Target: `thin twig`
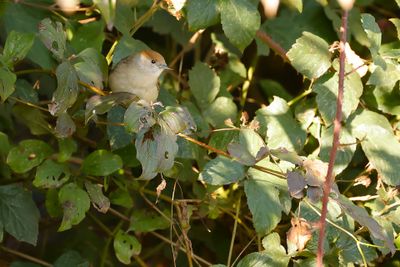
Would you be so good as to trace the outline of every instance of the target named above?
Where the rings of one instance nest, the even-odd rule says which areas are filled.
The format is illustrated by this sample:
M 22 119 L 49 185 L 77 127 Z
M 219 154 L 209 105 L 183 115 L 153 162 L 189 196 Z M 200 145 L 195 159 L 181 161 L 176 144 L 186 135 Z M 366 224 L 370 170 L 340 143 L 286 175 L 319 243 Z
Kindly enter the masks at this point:
M 341 37 L 339 48 L 340 53 L 339 60 L 340 63 L 339 72 L 338 93 L 336 107 L 336 116 L 334 121 L 334 125 L 332 147 L 330 154 L 329 162 L 325 182 L 323 187 L 323 191 L 322 208 L 320 221 L 319 225 L 320 229 L 319 234 L 317 254 L 317 267 L 323 267 L 323 257 L 324 253 L 323 249 L 325 237 L 326 222 L 328 201 L 329 201 L 329 196 L 334 179 L 333 174 L 333 169 L 335 161 L 337 151 L 340 145 L 339 140 L 341 128 L 342 112 L 343 93 L 344 89 L 345 69 L 345 60 L 346 58 L 345 49 L 347 30 L 347 25 L 348 11 L 344 10 L 342 18 L 342 24 L 340 29 Z
M 238 221 L 235 219 L 233 228 L 231 240 L 228 257 L 227 263 L 227 267 L 230 267 L 231 265 L 232 256 L 234 244 L 235 243 L 235 239 L 237 230 L 237 227 Z M 236 218 L 239 218 L 239 215 L 241 203 L 241 193 L 238 198 L 238 200 L 236 204 Z
M 173 67 L 180 59 L 184 54 L 192 49 L 204 31 L 204 29 L 201 29 L 194 33 L 187 43 L 174 59 L 171 61 L 170 66 L 171 67 Z
M 30 261 L 41 265 L 44 266 L 49 267 L 53 266 L 53 265 L 47 262 L 29 255 L 23 253 L 6 247 L 4 246 L 0 246 L 0 250 L 1 249 L 6 252 L 14 255 L 19 257 Z
M 256 32 L 256 36 L 259 38 L 265 43 L 277 54 L 282 57 L 283 60 L 287 62 L 291 62 L 290 61 L 286 54 L 287 52 L 287 51 L 272 39 L 268 34 L 261 30 L 259 30 Z

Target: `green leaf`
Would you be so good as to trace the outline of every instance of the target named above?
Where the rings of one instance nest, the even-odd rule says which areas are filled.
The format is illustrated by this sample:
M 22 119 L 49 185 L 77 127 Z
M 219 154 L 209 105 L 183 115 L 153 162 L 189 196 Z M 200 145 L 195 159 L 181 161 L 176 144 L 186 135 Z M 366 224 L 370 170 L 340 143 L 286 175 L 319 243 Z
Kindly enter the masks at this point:
M 67 138 L 73 135 L 73 134 L 76 130 L 76 127 L 74 122 L 70 116 L 67 112 L 64 112 L 60 114 L 59 115 L 57 118 L 55 130 L 55 135 L 59 138 Z
M 395 186 L 400 185 L 400 180 L 398 174 L 397 166 L 400 166 L 400 144 L 395 136 L 388 120 L 384 116 L 374 112 L 366 110 L 363 110 L 356 115 L 350 122 L 351 134 L 361 141 L 361 146 L 366 156 L 377 171 L 382 179 L 386 184 Z
M 60 22 L 54 22 L 47 18 L 40 22 L 38 26 L 39 30 L 39 36 L 42 41 L 47 48 L 52 52 L 55 58 L 59 61 L 65 60 L 66 52 L 66 35 Z
M 77 143 L 72 139 L 58 139 L 58 143 L 59 151 L 57 158 L 58 161 L 60 162 L 64 162 L 68 160 L 71 156 L 73 153 L 77 151 Z
M 23 59 L 27 54 L 31 48 L 34 42 L 35 35 L 32 33 L 23 33 L 12 31 L 8 35 L 4 48 L 3 53 L 2 59 L 5 64 L 10 67 L 14 65 L 17 62 Z
M 347 128 L 342 127 L 340 134 L 340 138 L 339 142 L 342 146 L 337 152 L 334 168 L 334 173 L 337 175 L 341 173 L 348 165 L 351 161 L 357 146 L 357 142 L 356 138 L 352 136 Z M 322 127 L 321 142 L 321 146 L 319 156 L 322 161 L 329 162 L 330 152 L 332 148 L 333 132 L 333 126 L 328 128 Z
M 271 233 L 271 234 L 263 238 L 262 242 L 265 249 L 264 251 L 251 253 L 247 255 L 238 263 L 237 267 L 245 267 L 249 266 L 256 267 L 284 267 L 288 266 L 290 258 L 286 253 L 285 249 L 280 243 L 280 238 L 278 233 Z
M 12 185 L 0 186 L 0 231 L 2 234 L 3 229 L 15 238 L 20 241 L 26 242 L 36 246 L 38 234 L 39 219 L 40 215 L 39 211 L 32 199 L 31 193 L 26 191 L 20 185 L 14 184 L 10 184 Z
M 76 53 L 79 53 L 84 50 L 88 48 L 92 48 L 101 53 L 103 43 L 105 39 L 105 34 L 103 30 L 105 25 L 104 20 L 97 20 L 84 24 L 80 24 L 73 34 L 72 38 L 70 42 L 71 46 L 75 49 Z
M 39 140 L 22 140 L 18 146 L 12 148 L 9 153 L 7 159 L 7 163 L 15 173 L 24 173 L 39 165 L 43 161 L 53 153 L 52 149 L 46 142 Z
M 142 247 L 140 243 L 135 236 L 131 235 L 128 233 L 126 233 L 121 230 L 119 230 L 116 235 L 114 239 L 114 243 L 113 244 L 116 256 L 120 262 L 124 263 L 125 264 L 130 264 L 131 262 L 131 258 L 132 256 L 140 254 Z
M 89 47 L 79 53 L 77 56 L 80 61 L 75 64 L 74 63 L 74 67 L 78 76 L 80 80 L 88 84 L 96 87 L 102 89 L 103 87 L 103 83 L 107 75 L 108 66 L 106 61 L 103 55 L 98 51 L 93 48 Z
M 396 18 L 392 18 L 388 20 L 391 21 L 394 25 L 395 26 L 397 31 L 397 36 L 399 40 L 400 38 L 400 19 Z M 398 0 L 399 2 L 400 4 L 400 1 Z
M 86 180 L 85 185 L 85 186 L 90 198 L 93 205 L 98 211 L 106 214 L 110 206 L 110 200 L 106 197 L 104 195 L 102 191 L 102 186 L 99 184 L 93 184 L 87 181 Z
M 239 133 L 240 132 L 235 129 L 231 129 L 233 130 L 219 131 L 213 132 L 211 136 L 210 140 L 208 144 L 210 146 L 223 151 L 226 151 L 229 143 L 233 141 L 237 141 L 238 139 Z
M 112 30 L 114 23 L 115 14 L 116 8 L 116 2 L 118 1 L 107 1 L 97 0 L 93 0 L 93 4 L 95 4 L 99 9 L 101 14 L 105 21 L 106 21 L 108 30 Z
M 58 190 L 56 189 L 52 189 L 50 188 L 46 193 L 46 197 L 45 204 L 47 213 L 51 216 L 49 217 L 56 218 L 61 217 L 63 214 L 62 206 L 60 205 L 58 195 Z
M 85 213 L 89 210 L 90 206 L 90 200 L 88 194 L 74 183 L 70 183 L 63 186 L 59 192 L 58 197 L 59 195 L 59 201 L 63 208 L 64 215 L 63 216 L 62 222 L 58 230 L 59 231 L 64 231 L 70 229 L 74 225 L 79 224 L 85 217 Z
M 160 215 L 156 215 L 155 213 L 148 213 L 143 210 L 137 210 L 132 214 L 130 228 L 129 226 L 129 231 L 139 232 L 143 233 L 148 232 L 152 232 L 156 230 L 166 229 L 170 226 L 170 222 L 167 219 Z
M 23 79 L 17 79 L 16 83 L 15 84 L 15 91 L 13 95 L 13 96 L 25 101 L 37 104 L 39 102 L 38 91 L 33 88 L 33 87 L 27 80 Z
M 250 168 L 248 172 L 250 179 L 245 180 L 244 184 L 244 188 L 247 199 L 247 203 L 252 214 L 254 227 L 258 234 L 265 235 L 275 228 L 280 221 L 283 209 L 279 195 L 280 193 L 277 187 L 281 187 L 282 189 L 286 186 L 287 191 L 287 184 L 285 180 L 277 181 L 275 176 L 255 170 Z M 281 182 L 281 185 L 277 184 Z
M 64 267 L 68 266 L 81 267 L 89 267 L 90 265 L 90 263 L 86 260 L 82 258 L 78 252 L 71 250 L 73 251 L 68 251 L 63 254 L 55 261 L 53 266 L 56 267 Z
M 220 0 L 221 21 L 223 30 L 226 35 L 233 44 L 242 51 L 249 45 L 255 36 L 256 31 L 260 28 L 260 15 L 257 9 L 257 6 L 246 0 Z
M 129 106 L 124 115 L 124 121 L 126 129 L 130 132 L 137 133 L 141 130 L 147 130 L 151 127 L 156 123 L 156 115 L 154 111 L 150 106 L 140 100 L 139 102 L 132 102 Z
M 240 129 L 238 142 L 233 142 L 228 145 L 228 150 L 230 155 L 236 160 L 244 165 L 251 166 L 264 157 L 268 153 L 268 149 L 265 144 L 261 136 L 252 129 L 242 128 L 244 129 Z
M 245 170 L 243 165 L 235 161 L 228 158 L 222 156 L 218 156 L 218 157 L 208 162 L 204 167 L 199 176 L 199 180 L 201 180 L 208 184 L 215 185 L 222 185 L 234 183 L 239 181 L 244 178 L 245 174 Z
M 10 145 L 9 140 L 7 134 L 4 133 L 0 131 L 0 156 L 4 156 L 8 154 L 10 149 Z
M 15 74 L 8 69 L 3 67 L 0 67 L 0 98 L 3 103 L 14 91 L 15 89 L 15 84 L 17 77 Z
M 281 45 L 285 50 L 289 50 L 298 38 L 300 38 L 305 31 L 315 34 L 325 40 L 326 42 L 331 43 L 337 39 L 337 35 L 334 31 L 331 23 L 326 16 L 322 5 L 316 1 L 303 1 L 304 5 L 303 11 L 301 14 L 296 10 L 285 8 L 279 9 L 279 16 L 274 19 L 266 20 L 261 27 L 261 29 L 268 33 L 274 41 Z
M 400 115 L 400 89 L 397 87 L 389 91 L 388 88 L 378 87 L 367 87 L 363 96 L 368 106 L 376 108 L 386 113 L 394 115 Z
M 129 193 L 125 190 L 118 188 L 118 189 L 114 191 L 109 194 L 110 202 L 113 204 L 121 206 L 127 208 L 132 208 L 133 204 L 133 201 Z
M 119 156 L 112 153 L 106 150 L 96 150 L 90 154 L 86 157 L 82 164 L 82 170 L 85 174 L 89 175 L 100 176 L 106 176 L 111 174 L 122 168 L 122 160 Z
M 42 164 L 37 168 L 35 178 L 32 182 L 34 186 L 41 188 L 57 188 L 59 187 L 69 180 L 70 175 L 70 171 L 67 164 L 57 163 L 52 160 L 48 159 Z
M 59 65 L 56 70 L 57 84 L 57 89 L 53 94 L 52 103 L 49 107 L 49 110 L 52 115 L 57 115 L 64 112 L 75 103 L 77 97 L 79 92 L 78 80 L 78 76 L 74 68 L 69 61 L 65 61 Z
M 306 132 L 301 128 L 299 124 L 294 118 L 285 100 L 275 96 L 273 102 L 268 107 L 260 109 L 256 111 L 257 119 L 260 123 L 260 128 L 259 132 L 264 133 L 266 130 L 266 142 L 268 147 L 272 149 L 283 147 L 290 151 L 300 151 L 304 145 L 306 138 Z
M 220 87 L 220 79 L 213 70 L 209 68 L 205 63 L 197 62 L 193 68 L 189 72 L 189 85 L 192 93 L 198 104 L 202 110 L 206 109 L 215 99 L 218 94 Z
M 28 127 L 30 131 L 33 135 L 39 135 L 48 134 L 53 132 L 52 126 L 48 123 L 46 119 L 47 119 L 46 115 L 40 110 L 36 109 L 33 109 L 27 106 L 23 105 L 15 105 L 13 108 L 13 112 L 17 119 L 22 123 Z
M 218 1 L 210 0 L 196 1 L 198 0 L 189 0 L 187 3 L 187 19 L 189 24 L 189 28 L 191 31 L 195 31 L 206 28 L 219 22 L 219 8 Z
M 143 43 L 144 42 L 132 38 L 128 36 L 123 36 L 119 41 L 115 49 L 115 51 L 112 60 L 112 66 L 113 68 L 117 65 L 119 61 L 133 54 L 139 53 L 143 50 L 148 49 L 147 45 Z
M 135 143 L 137 151 L 137 159 L 142 163 L 142 175 L 138 178 L 145 179 L 151 179 L 155 177 L 158 172 L 162 172 L 172 168 L 176 154 L 178 150 L 178 146 L 176 141 L 177 137 L 169 128 L 166 124 L 161 121 L 156 125 L 147 131 L 143 130 L 138 133 Z
M 367 84 L 373 85 L 381 87 L 387 88 L 388 91 L 392 90 L 395 85 L 400 79 L 400 68 L 399 64 L 394 64 L 390 62 L 386 62 L 386 69 L 383 69 L 379 66 L 376 67 L 369 78 Z
M 334 74 L 327 74 L 322 77 L 315 83 L 313 87 L 313 91 L 317 93 L 316 99 L 319 111 L 321 113 L 322 117 L 328 127 L 333 121 L 336 115 L 336 107 L 338 87 L 338 80 L 339 78 L 337 73 Z M 360 77 L 357 73 L 353 73 L 345 76 L 344 87 L 343 105 L 342 107 L 343 117 L 343 121 L 354 112 L 359 103 L 359 99 L 362 95 L 363 87 Z
M 295 9 L 299 12 L 301 13 L 303 10 L 303 4 L 302 0 L 283 0 L 283 3 L 291 8 Z
M 135 20 L 137 19 L 136 14 L 134 11 L 134 7 L 135 9 L 137 3 L 130 1 L 117 1 L 116 6 L 114 25 L 117 30 L 122 33 L 123 36 L 130 36 L 129 32 L 134 24 L 135 24 Z
M 289 101 L 293 98 L 282 85 L 278 82 L 274 80 L 268 79 L 262 79 L 264 80 L 260 80 L 260 84 L 261 88 L 263 94 L 268 97 L 271 101 L 272 102 L 274 96 L 277 96 L 284 99 L 285 101 Z
M 236 105 L 231 98 L 225 97 L 218 97 L 209 107 L 205 110 L 203 114 L 206 121 L 216 128 L 225 126 L 225 122 L 227 119 L 231 119 L 234 123 L 236 120 L 237 111 L 237 107 Z
M 331 65 L 331 54 L 329 50 L 329 44 L 325 40 L 320 37 L 309 32 L 303 32 L 303 36 L 296 40 L 296 42 L 292 47 L 287 53 L 287 55 L 291 63 L 294 68 L 305 76 L 310 79 L 314 79 L 319 77 L 325 73 L 329 69 Z
M 165 108 L 165 110 L 159 113 L 159 117 L 158 119 L 163 121 L 169 128 L 175 134 L 183 132 L 184 133 L 188 133 L 195 132 L 196 130 L 196 126 L 194 121 L 187 109 L 184 107 L 173 107 L 169 106 Z
M 111 108 L 107 115 L 107 120 L 109 123 L 107 126 L 107 133 L 109 142 L 112 150 L 120 149 L 132 143 L 133 138 L 132 134 L 128 133 L 125 128 L 118 125 L 112 125 L 124 122 L 124 115 L 126 110 L 120 106 L 116 106 Z
M 380 240 L 384 241 L 386 246 L 388 246 L 393 256 L 397 249 L 394 247 L 393 239 L 391 238 L 385 233 L 383 228 L 377 222 L 377 221 L 372 218 L 364 208 L 359 207 L 352 203 L 352 202 L 342 195 L 340 195 L 339 198 L 335 199 L 341 207 L 345 213 L 350 216 L 360 224 L 368 229 L 373 237 Z
M 375 21 L 375 19 L 371 14 L 365 13 L 366 14 L 361 14 L 361 17 L 362 25 L 364 29 L 365 33 L 366 33 L 370 43 L 369 47 L 371 54 L 373 58 L 378 54 L 381 44 L 382 35 L 379 26 Z

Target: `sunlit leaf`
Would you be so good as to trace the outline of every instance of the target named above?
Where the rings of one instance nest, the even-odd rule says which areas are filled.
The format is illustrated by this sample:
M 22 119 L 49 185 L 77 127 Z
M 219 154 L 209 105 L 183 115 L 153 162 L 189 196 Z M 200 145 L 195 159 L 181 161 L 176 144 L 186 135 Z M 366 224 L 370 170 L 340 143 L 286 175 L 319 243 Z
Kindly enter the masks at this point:
M 373 85 L 386 88 L 388 91 L 392 90 L 395 85 L 400 79 L 400 68 L 399 64 L 395 64 L 390 62 L 386 62 L 386 69 L 383 69 L 379 66 L 377 66 L 370 76 L 368 81 L 367 84 Z
M 226 157 L 218 156 L 218 157 L 210 161 L 206 164 L 204 168 L 201 172 L 199 176 L 199 180 L 203 181 L 208 184 L 217 185 L 221 185 L 234 183 L 239 181 L 244 178 L 245 172 L 244 166 L 237 162 Z
M 330 68 L 331 64 L 331 54 L 329 51 L 329 44 L 325 40 L 320 37 L 309 32 L 303 32 L 303 36 L 296 40 L 296 42 L 288 52 L 287 55 L 293 67 L 298 71 L 310 79 L 318 78 L 323 74 Z
M 397 166 L 400 166 L 400 143 L 395 137 L 389 121 L 384 116 L 374 112 L 366 110 L 363 110 L 356 115 L 352 120 L 350 126 L 352 135 L 361 141 L 361 146 L 365 154 L 370 161 L 373 167 L 376 168 L 381 177 L 385 183 L 396 186 L 400 184 L 400 180 L 398 173 Z
M 58 158 L 57 158 L 59 162 L 64 162 L 68 160 L 71 156 L 73 153 L 77 151 L 77 143 L 72 139 L 58 139 L 58 145 L 59 149 Z
M 155 114 L 154 110 L 150 109 L 152 108 L 143 101 L 138 102 L 132 102 L 129 106 L 124 115 L 124 122 L 126 125 L 126 129 L 130 132 L 138 133 L 141 129 L 147 130 L 151 127 L 156 123 Z
M 218 1 L 210 0 L 197 1 L 195 0 L 189 0 L 187 3 L 188 20 L 190 31 L 194 31 L 208 27 L 215 24 L 219 21 L 219 5 Z
M 260 128 L 259 132 L 264 133 L 266 130 L 266 142 L 268 147 L 272 149 L 283 147 L 288 150 L 297 151 L 301 150 L 305 142 L 306 134 L 299 124 L 294 118 L 285 100 L 278 97 L 274 97 L 274 101 L 267 107 L 260 109 L 256 112 L 258 121 L 260 122 Z
M 209 122 L 212 126 L 217 127 L 222 127 L 224 126 L 227 119 L 231 119 L 233 122 L 236 121 L 237 107 L 233 100 L 227 97 L 218 97 L 204 112 L 203 114 L 207 122 Z
M 0 67 L 0 98 L 3 103 L 14 91 L 15 89 L 15 84 L 17 77 L 15 74 L 8 69 L 3 67 Z

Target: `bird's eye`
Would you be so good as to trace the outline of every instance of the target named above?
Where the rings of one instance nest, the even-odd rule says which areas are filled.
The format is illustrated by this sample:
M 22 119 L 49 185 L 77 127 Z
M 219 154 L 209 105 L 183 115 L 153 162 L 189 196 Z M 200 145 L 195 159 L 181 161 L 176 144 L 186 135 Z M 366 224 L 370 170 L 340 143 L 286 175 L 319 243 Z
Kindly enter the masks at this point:
M 156 63 L 156 60 L 153 59 L 152 61 L 151 59 L 151 63 L 154 64 Z

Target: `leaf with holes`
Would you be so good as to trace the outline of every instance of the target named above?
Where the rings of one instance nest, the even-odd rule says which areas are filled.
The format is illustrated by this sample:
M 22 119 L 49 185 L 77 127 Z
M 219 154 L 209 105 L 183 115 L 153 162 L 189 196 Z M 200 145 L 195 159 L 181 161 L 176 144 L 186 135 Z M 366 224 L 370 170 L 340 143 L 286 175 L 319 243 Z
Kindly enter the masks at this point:
M 49 159 L 42 164 L 37 168 L 35 178 L 33 181 L 33 185 L 40 188 L 57 188 L 59 187 L 69 180 L 70 175 L 70 171 L 67 164 L 54 162 L 53 160 Z
M 12 31 L 8 35 L 6 41 L 3 51 L 2 60 L 8 67 L 12 67 L 16 63 L 24 58 L 27 54 L 31 48 L 34 42 L 35 35 L 32 33 L 23 33 Z
M 47 18 L 40 22 L 38 26 L 39 30 L 39 36 L 42 41 L 47 48 L 51 51 L 56 59 L 60 61 L 65 59 L 66 45 L 66 35 L 60 22 L 54 22 Z
M 142 247 L 140 243 L 135 236 L 132 235 L 121 230 L 119 230 L 116 235 L 114 239 L 114 243 L 113 244 L 116 256 L 120 262 L 124 263 L 125 264 L 130 264 L 131 262 L 131 258 L 132 256 L 140 254 Z
M 138 133 L 141 130 L 147 130 L 151 127 L 156 123 L 155 112 L 145 102 L 141 101 L 135 102 L 134 100 L 129 106 L 124 115 L 124 121 L 126 129 L 130 132 Z

